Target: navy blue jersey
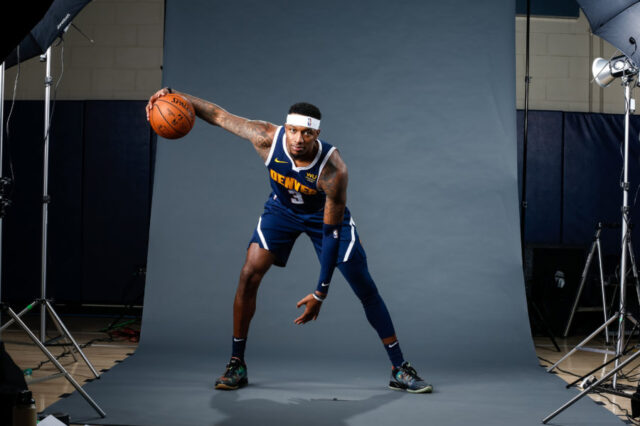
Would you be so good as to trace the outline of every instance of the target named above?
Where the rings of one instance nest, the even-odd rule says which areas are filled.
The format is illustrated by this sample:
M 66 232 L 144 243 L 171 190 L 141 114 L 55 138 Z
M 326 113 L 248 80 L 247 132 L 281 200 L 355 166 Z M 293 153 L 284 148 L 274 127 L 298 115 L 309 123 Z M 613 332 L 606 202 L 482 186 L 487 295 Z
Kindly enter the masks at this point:
M 277 130 L 270 152 L 265 162 L 266 167 L 268 168 L 272 190 L 272 197 L 294 212 L 301 214 L 312 214 L 323 210 L 326 196 L 317 186 L 318 178 L 335 147 L 318 139 L 319 147 L 315 159 L 307 166 L 297 168 L 286 147 L 286 135 L 284 126 L 280 126 Z

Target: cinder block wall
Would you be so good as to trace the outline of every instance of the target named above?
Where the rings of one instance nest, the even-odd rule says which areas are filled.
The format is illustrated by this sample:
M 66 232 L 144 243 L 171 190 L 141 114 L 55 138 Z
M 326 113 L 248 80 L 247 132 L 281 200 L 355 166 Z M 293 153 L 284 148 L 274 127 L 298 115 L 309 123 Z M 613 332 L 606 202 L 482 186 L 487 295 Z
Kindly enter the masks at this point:
M 592 81 L 591 64 L 596 57 L 610 58 L 616 54 L 616 49 L 600 38 L 591 34 L 588 22 L 582 11 L 578 19 L 532 17 L 530 23 L 530 55 L 529 72 L 531 77 L 529 109 L 589 112 L 624 113 L 624 103 L 623 90 L 618 79 L 604 90 Z M 526 18 L 522 16 L 516 16 L 516 70 L 517 108 L 524 109 L 525 81 Z
M 72 26 L 65 35 L 64 50 L 59 46 L 53 49 L 52 75 L 55 83 L 61 77 L 56 99 L 121 99 L 144 100 L 160 86 L 162 79 L 164 0 L 92 0 L 73 22 L 95 42 L 90 42 Z M 530 73 L 531 77 L 529 108 L 534 109 L 592 112 L 623 113 L 623 91 L 618 80 L 604 90 L 591 81 L 591 63 L 595 57 L 612 57 L 616 51 L 612 46 L 591 34 L 587 20 L 582 13 L 578 19 L 532 17 L 531 22 L 530 51 Z M 35 58 L 21 64 L 16 99 L 43 99 L 45 65 Z M 515 19 L 516 41 L 516 72 L 517 108 L 524 109 L 526 32 L 526 18 L 518 15 Z M 6 72 L 5 99 L 12 97 L 17 65 Z
M 146 99 L 161 86 L 164 18 L 164 0 L 93 0 L 77 15 L 73 22 L 79 29 L 92 39 L 92 43 L 74 28 L 70 27 L 64 37 L 64 44 L 52 49 L 52 75 L 55 86 L 62 74 L 57 91 L 57 99 L 105 99 L 138 100 Z M 36 57 L 21 64 L 16 99 L 44 99 L 45 64 Z M 14 66 L 6 71 L 5 90 L 5 99 L 11 99 L 18 67 Z

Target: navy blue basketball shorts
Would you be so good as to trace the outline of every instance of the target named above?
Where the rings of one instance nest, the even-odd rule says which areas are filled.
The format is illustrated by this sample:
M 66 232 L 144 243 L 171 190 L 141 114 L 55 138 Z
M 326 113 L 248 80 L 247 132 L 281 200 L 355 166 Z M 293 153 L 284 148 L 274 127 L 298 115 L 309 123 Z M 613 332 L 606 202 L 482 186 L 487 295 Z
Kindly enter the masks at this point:
M 384 339 L 396 334 L 388 311 L 368 270 L 365 251 L 362 246 L 353 220 L 348 209 L 345 209 L 345 217 L 341 227 L 339 252 L 336 266 L 341 272 L 362 304 L 369 322 L 377 332 L 380 338 Z M 272 252 L 276 258 L 274 264 L 281 267 L 285 266 L 296 239 L 301 233 L 305 233 L 310 237 L 317 255 L 321 255 L 323 234 L 322 230 L 323 216 L 322 212 L 308 215 L 297 214 L 283 206 L 271 197 L 265 204 L 265 209 L 259 220 L 250 242 L 259 244 L 259 246 Z
M 301 233 L 305 233 L 310 237 L 317 255 L 320 256 L 322 245 L 323 231 L 322 233 L 323 217 L 322 213 L 309 215 L 297 214 L 283 206 L 276 200 L 270 198 L 265 205 L 265 209 L 259 220 L 249 244 L 256 242 L 262 248 L 268 250 L 274 254 L 276 258 L 274 264 L 281 267 L 285 266 L 296 239 Z M 355 259 L 362 260 L 366 258 L 364 250 L 360 243 L 355 224 L 349 212 L 345 209 L 345 215 L 340 234 L 340 244 L 337 265 Z

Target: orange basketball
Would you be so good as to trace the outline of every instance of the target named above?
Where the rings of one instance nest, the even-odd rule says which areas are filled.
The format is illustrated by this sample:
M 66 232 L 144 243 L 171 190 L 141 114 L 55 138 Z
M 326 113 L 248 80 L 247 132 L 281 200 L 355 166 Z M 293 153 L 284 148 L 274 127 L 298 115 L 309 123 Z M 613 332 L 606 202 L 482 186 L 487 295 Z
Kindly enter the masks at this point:
M 195 122 L 195 111 L 191 102 L 180 95 L 171 93 L 158 98 L 153 105 L 149 115 L 149 119 L 151 126 L 156 133 L 161 136 L 168 139 L 176 139 L 185 136 L 192 128 Z

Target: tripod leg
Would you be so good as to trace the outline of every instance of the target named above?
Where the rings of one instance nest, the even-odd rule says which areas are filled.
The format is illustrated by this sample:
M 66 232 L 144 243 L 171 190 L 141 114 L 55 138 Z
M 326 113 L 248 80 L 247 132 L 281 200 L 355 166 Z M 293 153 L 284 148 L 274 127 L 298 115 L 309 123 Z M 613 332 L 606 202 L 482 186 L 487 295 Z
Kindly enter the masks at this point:
M 622 254 L 620 264 L 620 307 L 619 312 L 618 335 L 616 343 L 616 355 L 618 355 L 622 352 L 625 345 L 625 321 L 628 315 L 626 311 L 626 289 L 627 267 L 626 268 L 627 255 L 630 255 L 629 250 L 629 236 L 630 229 L 627 224 L 628 224 L 627 210 L 623 210 L 623 226 L 622 249 Z M 617 375 L 613 375 L 612 387 L 617 390 Z M 616 370 L 619 364 L 617 360 L 615 364 Z
M 639 307 L 640 305 L 640 281 L 638 276 L 638 272 L 636 264 L 635 259 L 633 248 L 631 241 L 630 239 L 628 242 L 628 246 L 630 261 L 632 266 L 632 270 L 634 277 L 635 281 L 636 295 L 638 299 Z
M 59 323 L 55 320 L 55 318 L 49 310 L 49 314 L 51 318 L 61 337 L 63 337 L 65 341 L 65 344 L 69 345 L 73 345 L 70 339 L 65 335 L 61 328 Z M 70 353 L 74 360 L 74 362 L 77 362 L 77 358 L 73 350 L 74 349 L 70 350 Z
M 557 352 L 561 352 L 561 351 L 556 341 L 552 331 L 549 325 L 533 300 L 529 302 L 530 307 L 535 313 L 537 317 L 542 323 L 547 335 L 555 347 Z
M 604 321 L 606 322 L 608 316 L 606 300 L 605 286 L 604 281 L 603 266 L 600 242 L 598 238 L 597 242 L 597 246 L 599 266 L 600 280 L 602 297 L 602 301 Z M 608 325 L 605 329 L 605 343 L 609 346 L 609 336 Z
M 607 380 L 631 362 L 640 355 L 640 350 L 626 360 L 613 369 L 600 379 L 591 385 L 585 390 L 548 416 L 542 420 L 542 423 L 545 424 L 554 417 L 590 392 L 594 387 L 599 386 L 603 382 Z
M 593 369 L 587 373 L 583 375 L 574 381 L 564 386 L 568 389 L 572 387 L 586 378 L 590 376 L 599 370 L 604 368 L 613 362 L 614 362 L 627 354 L 631 349 L 625 348 L 625 352 L 609 360 Z
M 23 315 L 35 307 L 38 303 L 38 301 L 34 301 L 17 314 L 18 317 L 22 317 Z M 0 333 L 4 331 L 9 326 L 14 323 L 14 319 L 11 319 L 5 323 L 1 328 L 0 326 Z
M 54 310 L 49 301 L 45 300 L 45 304 L 51 315 L 54 320 L 62 330 L 64 334 L 72 343 L 77 351 L 81 356 L 96 378 L 99 378 L 99 375 L 85 355 L 77 343 L 73 338 L 59 317 Z
M 630 331 L 629 337 L 623 351 L 623 353 L 625 353 L 630 342 L 633 336 L 640 326 L 640 324 L 631 314 L 627 313 L 626 317 L 629 321 L 633 323 L 634 326 L 631 332 Z
M 28 328 L 24 323 L 10 308 L 6 308 L 7 312 L 18 325 L 28 334 L 31 339 L 50 360 L 73 386 L 98 413 L 102 418 L 106 417 L 106 414 L 84 390 L 58 361 Z
M 636 326 L 640 326 L 640 324 L 630 313 L 626 313 L 626 318 Z
M 571 310 L 567 324 L 565 328 L 563 336 L 567 337 L 576 311 L 578 306 L 579 301 L 585 284 L 587 276 L 593 257 L 595 251 L 597 246 L 598 238 L 600 232 L 599 228 L 596 233 L 596 237 L 592 244 L 589 252 L 587 258 L 582 274 L 581 279 L 577 293 Z
M 559 360 L 553 365 L 549 367 L 546 371 L 550 372 L 558 366 L 563 361 L 570 356 L 595 337 L 611 323 L 620 318 L 617 312 L 616 314 L 609 319 L 602 325 L 590 335 L 577 345 L 569 352 L 563 357 Z

